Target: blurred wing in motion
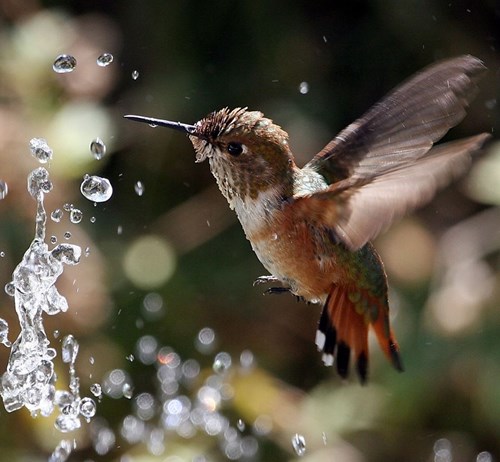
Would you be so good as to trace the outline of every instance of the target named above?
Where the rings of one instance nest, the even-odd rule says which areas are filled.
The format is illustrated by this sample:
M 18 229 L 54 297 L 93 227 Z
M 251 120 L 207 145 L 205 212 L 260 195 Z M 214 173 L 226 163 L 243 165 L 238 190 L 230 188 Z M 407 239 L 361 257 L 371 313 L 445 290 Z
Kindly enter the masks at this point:
M 358 249 L 368 241 L 374 239 L 378 234 L 389 226 L 393 220 L 431 200 L 437 190 L 443 187 L 467 170 L 471 162 L 471 155 L 480 148 L 489 135 L 482 134 L 473 137 L 443 144 L 431 149 L 426 157 L 411 166 L 399 169 L 385 175 L 376 178 L 371 182 L 357 189 L 348 188 L 341 196 L 345 194 L 348 205 L 346 214 L 340 217 L 335 229 L 341 240 L 351 249 Z
M 369 179 L 413 162 L 424 155 L 450 128 L 458 124 L 466 115 L 466 108 L 477 92 L 477 80 L 486 69 L 480 60 L 471 56 L 462 56 L 435 64 L 425 69 L 395 89 L 357 120 L 341 132 L 305 166 L 323 175 L 330 184 L 348 178 Z
M 483 134 L 432 148 L 434 142 L 438 140 L 452 127 L 461 121 L 466 114 L 465 110 L 477 91 L 476 81 L 485 69 L 481 61 L 471 56 L 463 56 L 430 66 L 397 88 L 355 122 L 346 128 L 304 167 L 319 173 L 330 183 L 330 187 L 314 194 L 296 197 L 295 206 L 299 215 L 303 211 L 328 227 L 334 227 L 339 238 L 352 250 L 358 249 L 384 229 L 396 218 L 430 200 L 436 191 L 464 172 L 470 164 L 472 154 L 480 148 L 489 135 Z

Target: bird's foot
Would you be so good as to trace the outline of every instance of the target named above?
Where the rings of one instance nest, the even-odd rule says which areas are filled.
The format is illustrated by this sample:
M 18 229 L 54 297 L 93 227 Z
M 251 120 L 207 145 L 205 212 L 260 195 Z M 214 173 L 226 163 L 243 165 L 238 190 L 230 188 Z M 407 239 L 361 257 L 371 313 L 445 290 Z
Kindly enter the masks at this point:
M 263 275 L 265 276 L 261 276 L 256 279 L 253 284 L 254 286 L 267 283 L 270 282 L 278 282 L 279 280 L 275 276 L 271 275 Z
M 254 286 L 266 283 L 273 282 L 280 282 L 280 280 L 274 276 L 272 275 L 264 275 L 266 276 L 261 276 L 256 279 L 253 284 Z M 271 294 L 280 294 L 288 292 L 291 292 L 291 289 L 287 287 L 271 287 L 267 289 L 264 291 L 264 295 Z
M 264 294 L 280 294 L 288 292 L 290 292 L 290 288 L 284 287 L 272 287 L 265 290 Z

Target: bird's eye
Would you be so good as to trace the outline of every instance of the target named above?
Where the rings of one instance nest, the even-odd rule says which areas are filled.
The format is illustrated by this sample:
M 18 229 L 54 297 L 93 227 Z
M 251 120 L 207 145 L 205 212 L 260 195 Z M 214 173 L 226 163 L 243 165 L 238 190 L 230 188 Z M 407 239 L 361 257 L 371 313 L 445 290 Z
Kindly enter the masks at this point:
M 235 156 L 239 156 L 243 151 L 243 146 L 241 143 L 233 142 L 229 142 L 227 146 L 227 151 L 230 155 Z

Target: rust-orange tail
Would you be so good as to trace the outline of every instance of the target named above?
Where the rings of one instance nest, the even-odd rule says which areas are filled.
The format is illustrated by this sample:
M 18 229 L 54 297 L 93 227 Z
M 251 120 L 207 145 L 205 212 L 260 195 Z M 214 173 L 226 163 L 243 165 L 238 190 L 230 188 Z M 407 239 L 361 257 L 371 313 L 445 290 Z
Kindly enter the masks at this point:
M 335 363 L 339 375 L 344 378 L 348 375 L 351 349 L 355 357 L 356 369 L 362 383 L 366 382 L 368 370 L 368 334 L 369 324 L 373 326 L 379 345 L 389 360 L 397 370 L 402 371 L 403 369 L 399 353 L 399 347 L 390 328 L 387 305 L 382 306 L 382 302 L 362 290 L 360 296 L 354 298 L 347 287 L 333 286 L 327 299 L 320 319 L 316 336 L 316 343 L 319 350 L 323 352 L 323 360 L 326 366 L 331 366 Z M 360 294 L 359 288 L 355 293 Z

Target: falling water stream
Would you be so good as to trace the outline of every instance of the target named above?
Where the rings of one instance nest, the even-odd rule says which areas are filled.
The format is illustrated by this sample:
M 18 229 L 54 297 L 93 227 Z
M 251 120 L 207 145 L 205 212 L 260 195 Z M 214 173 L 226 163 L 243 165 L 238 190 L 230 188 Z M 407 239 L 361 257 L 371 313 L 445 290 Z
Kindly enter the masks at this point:
M 53 188 L 47 171 L 43 166 L 33 170 L 28 177 L 27 187 L 30 194 L 36 201 L 35 237 L 14 271 L 12 281 L 6 285 L 6 293 L 13 297 L 21 331 L 11 346 L 8 340 L 8 326 L 5 320 L 0 320 L 0 339 L 7 347 L 11 347 L 7 368 L 0 381 L 0 392 L 6 411 L 12 412 L 25 407 L 31 412 L 32 416 L 49 416 L 56 408 L 59 413 L 55 421 L 55 427 L 62 432 L 69 432 L 80 428 L 82 417 L 88 421 L 96 414 L 96 404 L 92 398 L 80 396 L 79 379 L 76 374 L 75 365 L 79 346 L 77 340 L 71 335 L 67 335 L 62 341 L 61 354 L 63 362 L 69 365 L 69 390 L 57 389 L 57 378 L 54 368 L 54 360 L 57 355 L 56 350 L 51 346 L 43 325 L 43 313 L 54 315 L 68 310 L 68 303 L 65 297 L 59 293 L 55 285 L 57 279 L 62 273 L 65 265 L 76 265 L 80 262 L 81 250 L 79 246 L 67 243 L 62 243 L 50 249 L 45 241 L 47 215 L 44 206 L 44 196 Z M 69 456 L 72 446 L 67 440 L 63 440 L 55 450 L 50 460 L 56 462 L 62 462 Z M 31 147 L 36 146 L 37 152 L 36 156 L 42 163 L 48 157 L 42 153 L 43 144 L 32 140 Z

